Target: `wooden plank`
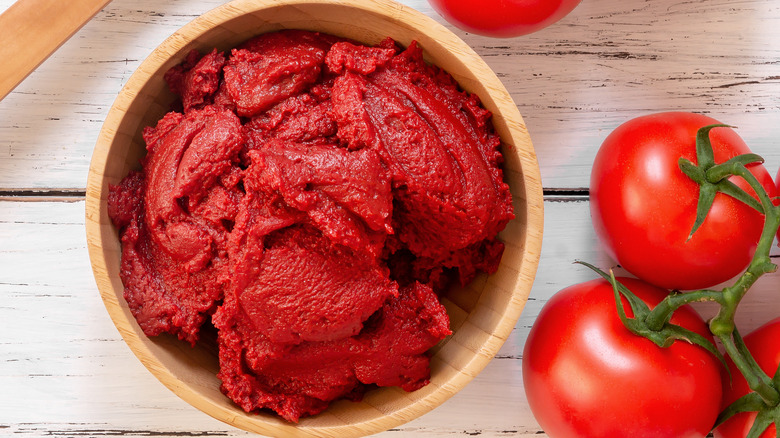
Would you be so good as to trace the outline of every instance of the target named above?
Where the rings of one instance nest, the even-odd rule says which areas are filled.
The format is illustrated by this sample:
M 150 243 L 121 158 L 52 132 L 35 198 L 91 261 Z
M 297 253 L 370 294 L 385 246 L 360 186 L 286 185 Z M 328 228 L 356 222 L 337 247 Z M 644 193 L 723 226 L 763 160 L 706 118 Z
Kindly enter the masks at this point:
M 111 4 L 99 13 L 0 103 L 0 188 L 84 188 L 91 154 L 105 116 L 121 88 L 138 65 L 152 50 L 177 29 L 200 14 L 222 3 L 217 0 L 190 2 L 120 1 Z M 8 8 L 14 0 L 0 0 L 0 9 Z
M 141 61 L 170 34 L 203 12 L 223 4 L 224 0 L 165 2 L 146 0 L 114 0 L 0 103 L 0 196 L 0 218 L 0 295 L 0 322 L 0 435 L 41 436 L 249 436 L 199 412 L 170 393 L 141 366 L 117 334 L 99 298 L 87 259 L 84 232 L 84 203 L 77 195 L 83 192 L 91 153 L 106 113 L 120 89 Z M 773 141 L 780 136 L 780 104 L 777 99 L 780 6 L 762 0 L 729 0 L 628 2 L 613 0 L 585 0 L 574 12 L 554 26 L 527 37 L 502 40 L 480 37 L 453 29 L 493 67 L 514 98 L 530 130 L 540 162 L 544 186 L 550 189 L 586 189 L 593 155 L 607 134 L 619 124 L 637 115 L 666 110 L 702 111 L 739 128 L 739 132 L 755 152 L 764 155 L 773 174 L 780 164 L 780 150 Z M 589 271 L 571 262 L 580 258 L 608 268 L 612 263 L 600 248 L 590 225 L 587 201 L 566 192 L 545 202 L 545 235 L 541 263 L 531 296 L 517 325 L 497 356 L 473 382 L 439 408 L 417 420 L 379 436 L 390 437 L 542 436 L 523 395 L 521 372 L 523 345 L 534 319 L 551 295 L 566 286 L 594 278 Z M 746 297 L 736 320 L 744 334 L 776 315 L 778 274 L 765 276 Z M 402 0 L 406 4 L 437 17 L 425 0 Z M 14 0 L 0 0 L 0 11 L 9 9 Z M 697 306 L 704 315 L 712 315 L 714 308 Z M 41 193 L 58 194 L 58 199 L 41 197 Z
M 639 115 L 669 110 L 704 112 L 723 122 L 738 126 L 740 134 L 755 152 L 763 155 L 773 176 L 780 164 L 780 149 L 774 139 L 780 132 L 777 93 L 780 77 L 777 67 L 780 10 L 775 2 L 714 0 L 699 2 L 664 0 L 638 3 L 616 0 L 584 1 L 558 24 L 521 39 L 504 42 L 481 38 L 469 39 L 504 81 L 524 116 L 536 148 L 546 187 L 587 187 L 591 164 L 597 149 L 608 133 L 620 124 Z
M 494 69 L 510 91 L 526 121 L 538 155 L 545 187 L 579 188 L 588 186 L 590 165 L 601 142 L 612 129 L 632 117 L 657 111 L 674 110 L 705 112 L 722 121 L 739 127 L 739 133 L 756 152 L 764 156 L 773 175 L 780 166 L 780 150 L 773 139 L 780 138 L 780 104 L 777 99 L 780 72 L 777 68 L 780 10 L 774 2 L 715 0 L 700 2 L 666 0 L 637 3 L 614 0 L 586 0 L 557 24 L 532 35 L 511 39 L 488 39 L 456 30 Z M 224 2 L 220 0 L 173 2 L 117 0 L 110 4 L 0 103 L 0 188 L 38 187 L 83 188 L 92 151 L 105 114 L 124 83 L 141 61 L 171 33 L 198 15 Z M 438 18 L 424 0 L 403 0 L 407 4 Z M 8 8 L 14 0 L 0 0 L 0 11 Z
M 4 297 L 0 310 L 0 388 L 0 433 L 24 436 L 62 435 L 89 436 L 112 434 L 131 436 L 197 435 L 246 436 L 243 432 L 230 428 L 189 406 L 163 387 L 130 352 L 111 323 L 94 284 L 87 255 L 84 228 L 84 202 L 0 202 L 0 267 L 0 295 Z M 590 271 L 571 262 L 582 259 L 606 268 L 612 263 L 600 248 L 591 227 L 587 201 L 545 203 L 546 230 L 540 266 L 529 301 L 511 335 L 494 360 L 464 389 L 431 413 L 380 436 L 391 438 L 413 434 L 420 437 L 491 436 L 538 436 L 539 427 L 527 407 L 521 374 L 522 352 L 526 338 L 536 316 L 549 297 L 564 287 L 594 278 Z M 737 322 L 744 333 L 775 316 L 778 273 L 763 278 L 748 295 L 740 310 Z M 699 308 L 705 315 L 713 309 Z

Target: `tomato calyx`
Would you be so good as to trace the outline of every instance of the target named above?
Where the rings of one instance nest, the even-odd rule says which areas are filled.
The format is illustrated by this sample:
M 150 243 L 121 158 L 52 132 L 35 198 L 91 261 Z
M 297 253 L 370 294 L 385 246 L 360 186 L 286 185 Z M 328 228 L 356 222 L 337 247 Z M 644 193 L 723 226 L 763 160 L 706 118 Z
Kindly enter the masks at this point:
M 720 192 L 737 199 L 760 212 L 764 213 L 761 203 L 747 193 L 728 178 L 747 166 L 751 164 L 759 164 L 764 162 L 763 158 L 756 154 L 742 154 L 722 163 L 716 164 L 709 134 L 712 129 L 720 127 L 733 128 L 733 126 L 724 124 L 713 124 L 699 128 L 696 138 L 696 152 L 698 165 L 685 158 L 681 157 L 678 162 L 679 169 L 700 186 L 696 219 L 688 238 L 689 240 L 703 223 L 714 202 L 716 194 Z
M 776 425 L 780 424 L 780 407 L 776 407 L 772 409 L 760 409 L 746 438 L 759 438 L 762 433 L 773 423 Z M 749 408 L 744 412 L 755 411 L 756 409 Z M 744 397 L 749 397 L 756 394 L 752 393 Z
M 715 428 L 736 414 L 746 412 L 756 412 L 757 414 L 746 438 L 758 438 L 773 422 L 780 434 L 780 366 L 776 371 L 773 377 L 769 378 L 756 362 L 744 342 L 738 330 L 734 329 L 730 336 L 718 336 L 725 348 L 727 353 L 742 374 L 752 391 L 733 402 L 720 413 L 715 424 Z
M 736 400 L 720 413 L 714 426 L 717 427 L 733 416 L 739 413 L 750 412 L 757 412 L 756 417 L 746 437 L 747 438 L 758 438 L 773 422 L 776 426 L 776 430 L 780 433 L 780 401 L 775 400 L 774 403 L 765 399 L 760 392 L 755 391 L 747 394 Z M 772 379 L 765 383 L 776 390 L 780 389 L 780 366 Z M 760 369 L 749 353 L 746 354 L 751 367 L 757 375 L 766 376 L 764 372 L 755 372 Z M 741 338 L 735 330 L 735 338 L 738 339 L 737 346 L 742 351 L 747 352 L 747 348 Z
M 718 426 L 736 414 L 746 412 L 757 412 L 756 418 L 745 438 L 759 438 L 762 433 L 772 424 L 780 425 L 780 406 L 776 406 L 768 409 L 757 393 L 753 392 L 742 397 L 725 409 L 719 416 L 716 422 L 716 427 Z
M 671 318 L 673 311 L 685 304 L 691 297 L 686 296 L 686 300 L 674 300 L 673 304 L 665 303 L 662 311 L 651 310 L 647 304 L 616 279 L 612 270 L 608 273 L 591 264 L 581 261 L 575 261 L 589 268 L 608 281 L 612 285 L 619 317 L 623 324 L 628 330 L 636 335 L 644 337 L 651 341 L 661 348 L 668 348 L 676 341 L 680 340 L 702 347 L 716 357 L 726 366 L 725 358 L 710 340 L 695 332 L 669 322 Z M 633 313 L 633 317 L 627 316 L 621 296 L 626 299 Z M 671 294 L 662 303 L 666 302 L 672 296 L 684 296 L 681 294 Z

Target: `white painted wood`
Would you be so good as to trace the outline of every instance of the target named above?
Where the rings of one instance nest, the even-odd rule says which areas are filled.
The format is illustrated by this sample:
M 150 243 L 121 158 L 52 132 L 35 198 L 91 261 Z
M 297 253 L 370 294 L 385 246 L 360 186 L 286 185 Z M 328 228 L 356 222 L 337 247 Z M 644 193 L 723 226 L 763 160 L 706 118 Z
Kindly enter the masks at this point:
M 663 0 L 643 1 L 585 0 L 573 13 L 552 27 L 526 37 L 502 40 L 479 37 L 455 30 L 485 58 L 511 92 L 529 128 L 537 150 L 545 188 L 586 188 L 591 161 L 599 144 L 614 127 L 634 116 L 664 110 L 704 111 L 726 123 L 734 124 L 753 150 L 763 155 L 772 174 L 780 165 L 780 92 L 780 3 L 763 0 Z M 86 250 L 83 201 L 70 197 L 54 202 L 18 202 L 0 198 L 0 436 L 248 436 L 202 414 L 170 393 L 136 360 L 108 318 L 93 281 Z M 171 33 L 198 15 L 221 4 L 225 0 L 114 0 L 0 103 L 0 189 L 83 189 L 93 146 L 106 113 L 123 84 L 143 59 Z M 545 238 L 539 270 L 530 299 L 514 331 L 497 356 L 473 382 L 437 410 L 381 437 L 542 436 L 529 410 L 522 390 L 521 353 L 529 329 L 545 301 L 559 289 L 594 277 L 583 267 L 571 264 L 576 258 L 610 266 L 591 229 L 587 202 L 545 202 Z M 763 278 L 744 300 L 737 321 L 742 331 L 750 331 L 777 314 L 778 273 Z M 403 0 L 407 4 L 435 17 L 425 0 Z M 14 0 L 0 0 L 0 11 L 7 9 Z M 704 315 L 713 309 L 699 306 Z
M 493 67 L 513 96 L 526 121 L 537 150 L 545 187 L 579 188 L 588 186 L 589 168 L 598 147 L 612 129 L 632 117 L 653 112 L 672 110 L 706 112 L 725 123 L 739 126 L 739 132 L 756 153 L 763 154 L 773 175 L 780 165 L 780 149 L 774 140 L 780 137 L 780 41 L 780 5 L 776 2 L 761 0 L 656 0 L 650 1 L 584 0 L 570 15 L 554 25 L 533 35 L 510 39 L 492 39 L 455 31 Z M 0 103 L 0 188 L 49 187 L 84 188 L 89 159 L 102 121 L 119 90 L 140 62 L 171 33 L 203 12 L 222 4 L 224 0 L 114 0 Z M 442 21 L 424 0 L 402 1 Z M 14 0 L 0 0 L 0 10 L 7 9 Z
M 149 436 L 213 434 L 219 436 L 247 436 L 242 432 L 202 414 L 169 392 L 135 359 L 109 319 L 92 278 L 83 229 L 84 202 L 22 202 L 0 201 L 0 297 L 0 325 L 0 435 L 39 436 L 101 436 L 109 433 L 124 436 Z M 571 262 L 584 259 L 607 269 L 612 264 L 599 248 L 590 224 L 587 202 L 546 202 L 545 206 L 546 234 L 539 270 L 530 299 L 513 333 L 492 362 L 467 387 L 432 412 L 404 426 L 378 435 L 390 438 L 410 435 L 423 437 L 510 436 L 538 436 L 539 427 L 527 407 L 521 375 L 522 350 L 530 327 L 547 299 L 562 288 L 595 278 L 587 269 Z M 776 315 L 778 273 L 763 278 L 749 293 L 740 309 L 738 324 L 745 333 Z M 704 315 L 713 310 L 699 307 Z

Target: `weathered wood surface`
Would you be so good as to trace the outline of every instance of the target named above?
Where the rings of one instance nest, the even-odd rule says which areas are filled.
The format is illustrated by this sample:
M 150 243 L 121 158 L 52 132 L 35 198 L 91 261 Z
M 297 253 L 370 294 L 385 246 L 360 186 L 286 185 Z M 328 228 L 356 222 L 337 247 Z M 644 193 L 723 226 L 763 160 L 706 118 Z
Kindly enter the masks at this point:
M 200 413 L 167 390 L 136 360 L 111 323 L 97 291 L 90 270 L 83 227 L 84 201 L 62 202 L 2 202 L 0 212 L 0 296 L 4 297 L 0 309 L 0 389 L 0 435 L 27 436 L 242 436 L 246 434 Z M 522 351 L 529 329 L 545 301 L 561 288 L 594 278 L 586 268 L 571 264 L 575 260 L 586 260 L 606 268 L 612 264 L 599 249 L 589 223 L 588 203 L 548 201 L 545 206 L 546 234 L 540 266 L 531 297 L 515 329 L 494 360 L 466 388 L 432 412 L 400 428 L 380 434 L 389 438 L 409 435 L 429 437 L 464 436 L 538 436 L 539 427 L 529 411 L 523 390 L 521 371 Z M 776 306 L 779 273 L 763 278 L 747 297 L 739 312 L 738 325 L 746 331 L 768 320 Z M 712 308 L 699 308 L 706 315 Z
M 224 2 L 220 0 L 114 0 L 0 103 L 0 313 L 0 436 L 243 436 L 248 435 L 212 419 L 176 398 L 149 374 L 126 347 L 108 318 L 94 284 L 86 251 L 83 194 L 91 152 L 106 113 L 125 81 L 141 61 L 171 33 L 198 15 Z M 550 195 L 545 205 L 545 233 L 542 258 L 531 298 L 512 335 L 499 354 L 470 385 L 438 409 L 384 436 L 538 436 L 539 428 L 527 407 L 520 374 L 523 343 L 543 303 L 559 289 L 593 277 L 584 268 L 570 264 L 577 258 L 608 266 L 612 264 L 599 248 L 590 224 L 586 194 L 590 165 L 598 145 L 615 126 L 635 116 L 657 111 L 676 110 L 705 112 L 736 127 L 754 151 L 764 156 L 773 175 L 780 164 L 780 79 L 780 3 L 760 0 L 644 1 L 586 0 L 569 16 L 554 26 L 527 37 L 499 41 L 458 32 L 496 71 L 513 96 L 529 127 L 539 158 L 544 185 Z M 762 279 L 740 309 L 738 323 L 746 332 L 778 314 L 778 273 Z M 407 4 L 435 17 L 425 0 L 404 0 Z M 0 0 L 0 10 L 6 10 L 14 1 Z M 574 196 L 556 197 L 556 189 Z
M 553 26 L 524 38 L 492 39 L 455 31 L 493 67 L 513 96 L 533 136 L 546 188 L 583 188 L 588 186 L 589 168 L 598 146 L 614 127 L 635 116 L 657 111 L 677 110 L 705 112 L 726 123 L 738 126 L 740 134 L 757 153 L 762 154 L 773 171 L 780 166 L 780 150 L 775 139 L 780 138 L 780 93 L 774 92 L 780 84 L 780 3 L 760 0 L 647 1 L 585 0 L 568 16 Z M 200 14 L 222 4 L 223 0 L 114 0 L 0 103 L 0 188 L 84 187 L 91 152 L 103 119 L 120 88 L 143 59 L 170 34 Z M 406 4 L 436 17 L 425 0 L 405 0 Z M 13 0 L 0 0 L 0 11 L 9 7 Z

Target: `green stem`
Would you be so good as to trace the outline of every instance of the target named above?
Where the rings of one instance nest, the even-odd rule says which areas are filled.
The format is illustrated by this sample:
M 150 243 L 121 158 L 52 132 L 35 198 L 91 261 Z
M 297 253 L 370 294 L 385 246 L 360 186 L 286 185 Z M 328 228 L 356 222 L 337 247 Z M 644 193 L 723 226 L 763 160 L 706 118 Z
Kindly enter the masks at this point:
M 769 383 L 769 379 L 761 369 L 755 366 L 751 366 L 750 359 L 745 357 L 737 347 L 732 336 L 722 335 L 718 337 L 722 343 L 728 356 L 730 357 L 737 368 L 741 372 L 752 391 L 758 394 L 767 406 L 773 407 L 780 404 L 780 393 Z
M 683 293 L 674 293 L 669 295 L 656 306 L 648 315 L 645 321 L 649 329 L 657 331 L 661 329 L 666 322 L 668 322 L 674 312 L 682 306 L 696 302 L 718 302 L 722 306 L 724 305 L 722 293 L 720 291 L 706 290 L 700 290 Z
M 731 334 L 734 328 L 734 318 L 737 306 L 747 291 L 762 274 L 776 271 L 777 266 L 772 263 L 769 255 L 774 237 L 780 224 L 780 209 L 774 206 L 771 198 L 756 177 L 738 159 L 733 161 L 719 165 L 716 172 L 707 172 L 707 177 L 711 179 L 711 183 L 719 182 L 729 175 L 736 175 L 743 178 L 753 189 L 758 195 L 762 210 L 766 217 L 760 240 L 753 258 L 746 272 L 739 278 L 735 284 L 721 292 L 708 290 L 693 291 L 681 294 L 671 294 L 654 308 L 647 318 L 646 323 L 651 330 L 660 330 L 663 325 L 668 322 L 673 312 L 684 305 L 695 302 L 712 301 L 720 303 L 720 311 L 711 324 L 715 324 L 714 335 Z
M 769 254 L 780 223 L 780 207 L 774 206 L 772 200 L 755 176 L 742 164 L 736 164 L 729 169 L 732 174 L 742 177 L 753 189 L 759 198 L 765 217 L 763 229 L 754 255 L 747 269 L 732 286 L 726 287 L 722 292 L 721 305 L 718 313 L 710 322 L 710 330 L 722 343 L 728 355 L 742 374 L 752 391 L 756 392 L 768 406 L 777 406 L 780 402 L 780 392 L 772 385 L 771 380 L 755 363 L 746 348 L 738 348 L 733 337 L 739 337 L 734 321 L 737 308 L 743 297 L 756 281 L 764 274 L 776 271 L 778 267 L 771 262 Z
M 718 313 L 709 324 L 713 335 L 720 337 L 724 335 L 730 336 L 734 329 L 734 319 L 738 304 L 753 284 L 764 274 L 776 271 L 778 267 L 770 261 L 770 253 L 775 234 L 780 226 L 780 207 L 774 206 L 771 199 L 756 177 L 742 165 L 737 165 L 732 169 L 734 174 L 744 178 L 757 194 L 764 210 L 765 218 L 763 230 L 753 257 L 745 273 L 731 286 L 723 290 L 723 303 Z
M 775 386 L 767 374 L 763 372 L 763 371 L 754 358 L 744 342 L 742 337 L 737 329 L 735 329 L 732 335 L 733 340 L 738 352 L 744 357 L 748 366 L 765 384 Z

